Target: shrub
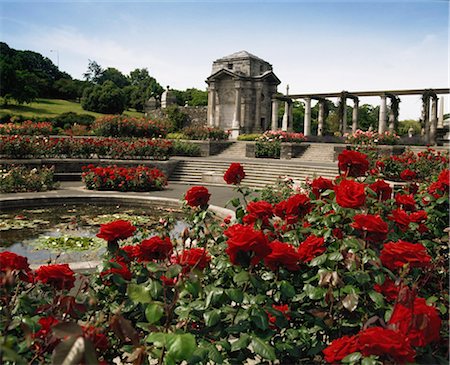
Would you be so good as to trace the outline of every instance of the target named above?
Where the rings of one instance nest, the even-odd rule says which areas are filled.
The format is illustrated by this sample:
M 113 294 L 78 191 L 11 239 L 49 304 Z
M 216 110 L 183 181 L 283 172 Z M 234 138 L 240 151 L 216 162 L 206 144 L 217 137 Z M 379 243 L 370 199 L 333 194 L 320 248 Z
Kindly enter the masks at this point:
M 90 127 L 95 120 L 94 116 L 87 114 L 79 114 L 72 112 L 66 112 L 68 113 L 63 113 L 51 119 L 52 123 L 55 128 L 67 129 L 74 125 L 80 125 Z
M 43 167 L 30 169 L 23 166 L 9 166 L 0 172 L 0 192 L 4 193 L 27 192 L 36 192 L 56 189 L 58 187 L 58 183 L 54 182 L 54 168 Z
M 125 110 L 126 102 L 126 98 L 124 92 L 111 81 L 107 81 L 102 84 L 89 87 L 84 90 L 81 102 L 83 109 L 105 114 L 121 114 Z
M 180 130 L 188 123 L 190 119 L 188 114 L 184 113 L 179 107 L 175 105 L 170 105 L 172 106 L 167 107 L 165 111 L 166 116 L 168 120 L 172 126 L 172 129 L 176 131 Z
M 230 134 L 219 128 L 213 127 L 198 127 L 200 126 L 194 127 L 187 127 L 182 130 L 182 133 L 187 136 L 188 139 L 195 140 L 224 140 L 228 139 L 229 135 Z
M 165 185 L 167 185 L 167 178 L 165 174 L 156 168 L 150 168 L 145 166 L 129 167 L 108 166 L 106 167 L 97 167 L 93 165 L 83 166 L 82 179 L 87 189 L 92 190 L 109 190 L 142 192 L 156 190 L 163 190 Z
M 48 122 L 35 122 L 28 120 L 21 123 L 14 123 L 0 124 L 0 134 L 7 135 L 48 135 L 52 134 L 53 130 L 52 123 Z
M 94 157 L 103 158 L 116 158 L 125 159 L 136 158 L 162 160 L 168 159 L 171 142 L 163 139 L 152 140 L 146 139 L 128 139 L 106 138 L 75 138 L 69 137 L 65 138 L 49 137 L 51 138 L 38 137 L 4 136 L 0 138 L 0 155 L 9 158 L 47 158 L 51 157 L 60 158 L 90 158 Z
M 259 139 L 262 135 L 260 134 L 241 134 L 243 135 L 239 135 L 237 138 L 238 141 L 255 141 Z
M 236 221 L 227 218 L 219 225 L 208 210 L 209 192 L 205 187 L 193 187 L 185 194 L 184 205 L 188 227 L 178 239 L 170 236 L 171 225 L 163 221 L 159 235 L 150 237 L 145 227 L 135 227 L 123 220 L 102 225 L 98 236 L 108 241 L 109 253 L 95 275 L 82 279 L 76 298 L 70 291 L 76 275 L 65 265 L 45 265 L 33 273 L 25 258 L 6 252 L 0 253 L 0 295 L 3 321 L 20 320 L 21 326 L 4 326 L 2 334 L 6 339 L 4 360 L 14 363 L 14 354 L 29 362 L 36 357 L 44 363 L 67 357 L 68 351 L 81 348 L 76 357 L 85 364 L 95 358 L 105 363 L 130 362 L 130 353 L 150 363 L 179 364 L 229 363 L 233 364 L 256 363 L 307 364 L 337 363 L 390 364 L 399 363 L 448 364 L 448 247 L 447 243 L 449 170 L 445 170 L 414 192 L 412 185 L 405 186 L 394 199 L 382 199 L 372 188 L 376 179 L 372 176 L 356 179 L 339 177 L 333 181 L 314 181 L 301 192 L 294 191 L 276 204 L 258 200 L 246 203 L 251 193 L 236 182 L 236 190 L 242 193 L 231 201 L 236 209 Z M 357 207 L 348 208 L 340 204 L 355 197 L 339 188 L 341 184 L 357 185 L 365 197 Z M 406 194 L 415 211 L 402 211 L 398 203 Z M 400 209 L 408 223 L 401 227 L 396 221 Z M 330 184 L 338 189 L 325 188 Z M 84 346 L 73 346 L 76 341 Z
M 166 136 L 167 139 L 176 140 L 184 139 L 188 139 L 188 137 L 182 133 L 178 132 L 170 132 L 172 133 L 168 133 Z
M 200 156 L 201 154 L 201 150 L 199 146 L 193 143 L 187 142 L 186 141 L 174 140 L 171 147 L 170 154 L 174 156 Z
M 260 158 L 280 158 L 281 150 L 281 142 L 277 140 L 276 140 L 269 142 L 257 141 L 255 145 L 255 157 Z
M 107 116 L 97 118 L 95 122 L 92 126 L 92 129 L 96 135 L 110 137 L 134 137 L 157 138 L 164 137 L 167 133 L 167 125 L 162 122 L 149 120 L 145 118 L 137 118 L 109 115 Z

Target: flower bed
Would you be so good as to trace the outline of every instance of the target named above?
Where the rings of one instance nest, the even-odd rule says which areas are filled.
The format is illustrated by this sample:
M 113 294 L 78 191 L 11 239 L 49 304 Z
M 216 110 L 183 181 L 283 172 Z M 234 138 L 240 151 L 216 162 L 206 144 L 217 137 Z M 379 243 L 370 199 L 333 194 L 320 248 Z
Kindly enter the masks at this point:
M 29 169 L 23 166 L 12 166 L 0 173 L 0 192 L 4 193 L 23 192 L 36 192 L 56 189 L 58 185 L 54 180 L 54 169 L 45 167 Z
M 96 119 L 92 126 L 95 135 L 109 137 L 133 137 L 156 138 L 161 138 L 165 137 L 168 131 L 167 125 L 162 122 L 149 120 L 145 118 L 136 118 L 112 115 L 107 115 L 109 116 L 100 117 Z
M 282 149 L 282 143 L 300 143 L 306 140 L 305 136 L 301 133 L 286 132 L 280 131 L 267 131 L 256 139 L 254 157 L 261 158 L 280 158 Z M 288 153 L 290 159 L 292 156 L 292 150 Z
M 306 140 L 306 137 L 301 133 L 288 132 L 278 131 L 266 131 L 257 139 L 258 141 L 267 142 L 279 141 L 282 142 L 291 142 L 300 143 Z
M 88 190 L 108 190 L 127 191 L 142 192 L 156 190 L 163 190 L 167 183 L 167 177 L 163 172 L 158 169 L 144 166 L 130 167 L 107 166 L 107 167 L 89 165 L 83 167 L 82 180 Z
M 53 130 L 52 123 L 48 122 L 35 122 L 28 120 L 21 123 L 12 123 L 0 124 L 0 135 L 48 135 L 52 134 Z
M 0 139 L 0 155 L 6 158 L 46 158 L 50 157 L 69 158 L 89 158 L 94 157 L 127 159 L 138 158 L 161 160 L 169 159 L 170 141 L 159 139 L 154 140 L 144 139 L 127 139 L 105 138 L 65 138 L 49 137 L 51 138 L 39 137 L 3 136 Z
M 448 234 L 444 231 L 448 226 L 448 194 L 450 169 L 434 175 L 433 182 L 420 185 L 409 184 L 393 196 L 388 183 L 367 174 L 370 165 L 365 156 L 347 153 L 338 160 L 342 175 L 333 181 L 322 178 L 315 179 L 301 191 L 272 196 L 273 201 L 249 201 L 251 191 L 239 186 L 246 173 L 239 164 L 233 164 L 223 177 L 228 184 L 235 184 L 239 195 L 230 202 L 236 209 L 236 223 L 226 217 L 220 226 L 211 221 L 208 206 L 210 194 L 205 187 L 191 187 L 184 197 L 189 227 L 178 240 L 171 239 L 167 231 L 168 222 L 162 222 L 160 235 L 152 237 L 123 220 L 102 225 L 98 236 L 108 242 L 109 255 L 98 272 L 81 285 L 77 299 L 68 293 L 76 276 L 65 266 L 46 265 L 32 273 L 24 259 L 7 253 L 0 254 L 2 317 L 2 330 L 6 340 L 5 360 L 10 361 L 16 353 L 28 361 L 36 357 L 45 362 L 65 358 L 71 348 L 85 364 L 95 358 L 108 364 L 119 357 L 122 362 L 153 360 L 162 363 L 245 363 L 249 360 L 256 362 L 303 363 L 359 363 L 368 364 L 409 363 L 448 364 Z
M 370 131 L 363 131 L 358 129 L 357 131 L 351 134 L 347 133 L 343 135 L 346 139 L 346 143 L 350 144 L 363 145 L 393 145 L 397 144 L 401 137 L 396 134 L 388 131 L 381 133 Z

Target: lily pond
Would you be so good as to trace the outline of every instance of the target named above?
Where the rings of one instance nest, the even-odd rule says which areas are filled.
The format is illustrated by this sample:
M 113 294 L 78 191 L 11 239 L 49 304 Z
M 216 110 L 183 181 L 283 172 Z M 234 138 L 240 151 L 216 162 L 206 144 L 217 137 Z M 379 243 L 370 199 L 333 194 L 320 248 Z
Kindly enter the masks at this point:
M 170 234 L 172 238 L 178 238 L 187 225 L 182 219 L 183 215 L 181 210 L 153 207 L 133 208 L 116 205 L 71 204 L 40 209 L 19 209 L 3 210 L 0 216 L 0 251 L 7 250 L 23 256 L 27 257 L 30 264 L 63 263 L 99 260 L 101 256 L 106 250 L 106 242 L 96 237 L 101 224 L 120 219 L 127 220 L 140 229 L 147 236 L 156 234 L 167 225 L 171 226 Z

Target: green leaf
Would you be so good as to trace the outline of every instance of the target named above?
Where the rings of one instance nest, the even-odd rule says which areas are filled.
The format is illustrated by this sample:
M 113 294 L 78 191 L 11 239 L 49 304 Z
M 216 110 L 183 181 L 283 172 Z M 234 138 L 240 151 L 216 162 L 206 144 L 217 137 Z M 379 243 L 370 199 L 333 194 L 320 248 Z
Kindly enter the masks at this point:
M 208 348 L 208 356 L 211 361 L 216 364 L 222 364 L 223 362 L 223 357 L 222 355 L 214 344 L 211 344 Z
M 372 290 L 370 291 L 369 292 L 369 296 L 373 302 L 379 306 L 383 306 L 384 304 L 384 298 L 382 294 L 377 292 L 373 290 Z
M 150 294 L 150 289 L 146 287 L 143 285 L 133 284 L 129 284 L 127 289 L 127 293 L 129 297 L 133 302 L 138 303 L 149 303 L 153 300 Z
M 187 360 L 191 357 L 195 350 L 197 346 L 195 338 L 192 334 L 188 333 L 183 334 L 166 334 L 166 338 L 167 344 L 166 346 L 167 350 L 167 355 L 171 356 L 174 360 Z
M 231 343 L 231 350 L 232 352 L 241 350 L 247 348 L 250 342 L 250 336 L 246 333 L 242 333 L 239 338 L 239 339 Z
M 203 313 L 204 320 L 207 327 L 212 327 L 217 324 L 220 320 L 220 310 L 216 309 L 211 311 Z
M 150 334 L 149 334 L 146 339 L 146 342 L 154 344 L 154 346 L 160 348 L 165 346 L 166 342 L 166 334 L 161 332 L 154 332 Z
M 151 303 L 146 307 L 145 311 L 145 315 L 147 320 L 150 324 L 154 324 L 158 322 L 162 317 L 164 314 L 163 304 L 159 303 L 153 302 L 155 303 Z
M 238 219 L 242 219 L 245 214 L 244 208 L 240 207 L 238 208 L 237 209 L 235 213 L 236 218 Z
M 233 301 L 237 303 L 242 303 L 244 296 L 242 290 L 238 289 L 228 289 L 226 292 L 229 298 Z
M 328 255 L 328 259 L 332 261 L 342 261 L 343 259 L 343 255 L 339 252 L 333 252 Z
M 151 280 L 150 286 L 149 291 L 150 289 L 150 294 L 153 299 L 157 299 L 163 293 L 163 289 L 162 285 L 159 281 L 155 280 Z
M 360 352 L 355 352 L 353 353 L 348 355 L 341 360 L 342 363 L 354 363 L 358 361 L 362 358 L 362 356 Z
M 323 265 L 326 261 L 328 257 L 328 255 L 327 254 L 323 254 L 311 260 L 310 265 L 313 266 L 318 266 Z
M 246 271 L 243 270 L 238 273 L 234 275 L 233 280 L 237 285 L 241 285 L 249 281 L 250 277 L 249 273 Z
M 276 357 L 274 348 L 268 344 L 268 342 L 263 340 L 259 337 L 253 336 L 252 339 L 251 344 L 251 348 L 252 346 L 254 352 L 262 357 L 271 361 L 277 360 L 276 359 Z
M 372 357 L 364 357 L 361 361 L 361 365 L 373 365 L 382 364 L 376 360 Z
M 285 298 L 292 298 L 296 293 L 295 289 L 290 283 L 286 281 L 282 281 L 280 285 L 280 289 L 282 294 Z
M 252 322 L 259 328 L 262 330 L 266 330 L 269 326 L 268 319 L 266 312 L 261 308 L 257 307 L 258 308 L 253 308 L 251 318 Z

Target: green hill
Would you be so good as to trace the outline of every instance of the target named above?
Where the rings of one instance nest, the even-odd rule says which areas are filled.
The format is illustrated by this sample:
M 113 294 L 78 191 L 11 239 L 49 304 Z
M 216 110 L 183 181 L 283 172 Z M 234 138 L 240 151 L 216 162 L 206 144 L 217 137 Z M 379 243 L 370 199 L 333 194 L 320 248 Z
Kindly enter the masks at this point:
M 80 114 L 87 114 L 95 116 L 100 116 L 104 114 L 87 111 L 82 108 L 80 103 L 73 102 L 59 99 L 37 99 L 37 101 L 29 104 L 24 104 L 20 105 L 16 104 L 10 104 L 6 106 L 2 105 L 0 109 L 0 115 L 10 114 L 11 115 L 20 115 L 31 118 L 34 117 L 53 117 L 63 113 L 72 112 Z M 137 112 L 133 110 L 129 110 L 122 113 L 129 116 L 140 117 L 144 116 L 144 113 Z

